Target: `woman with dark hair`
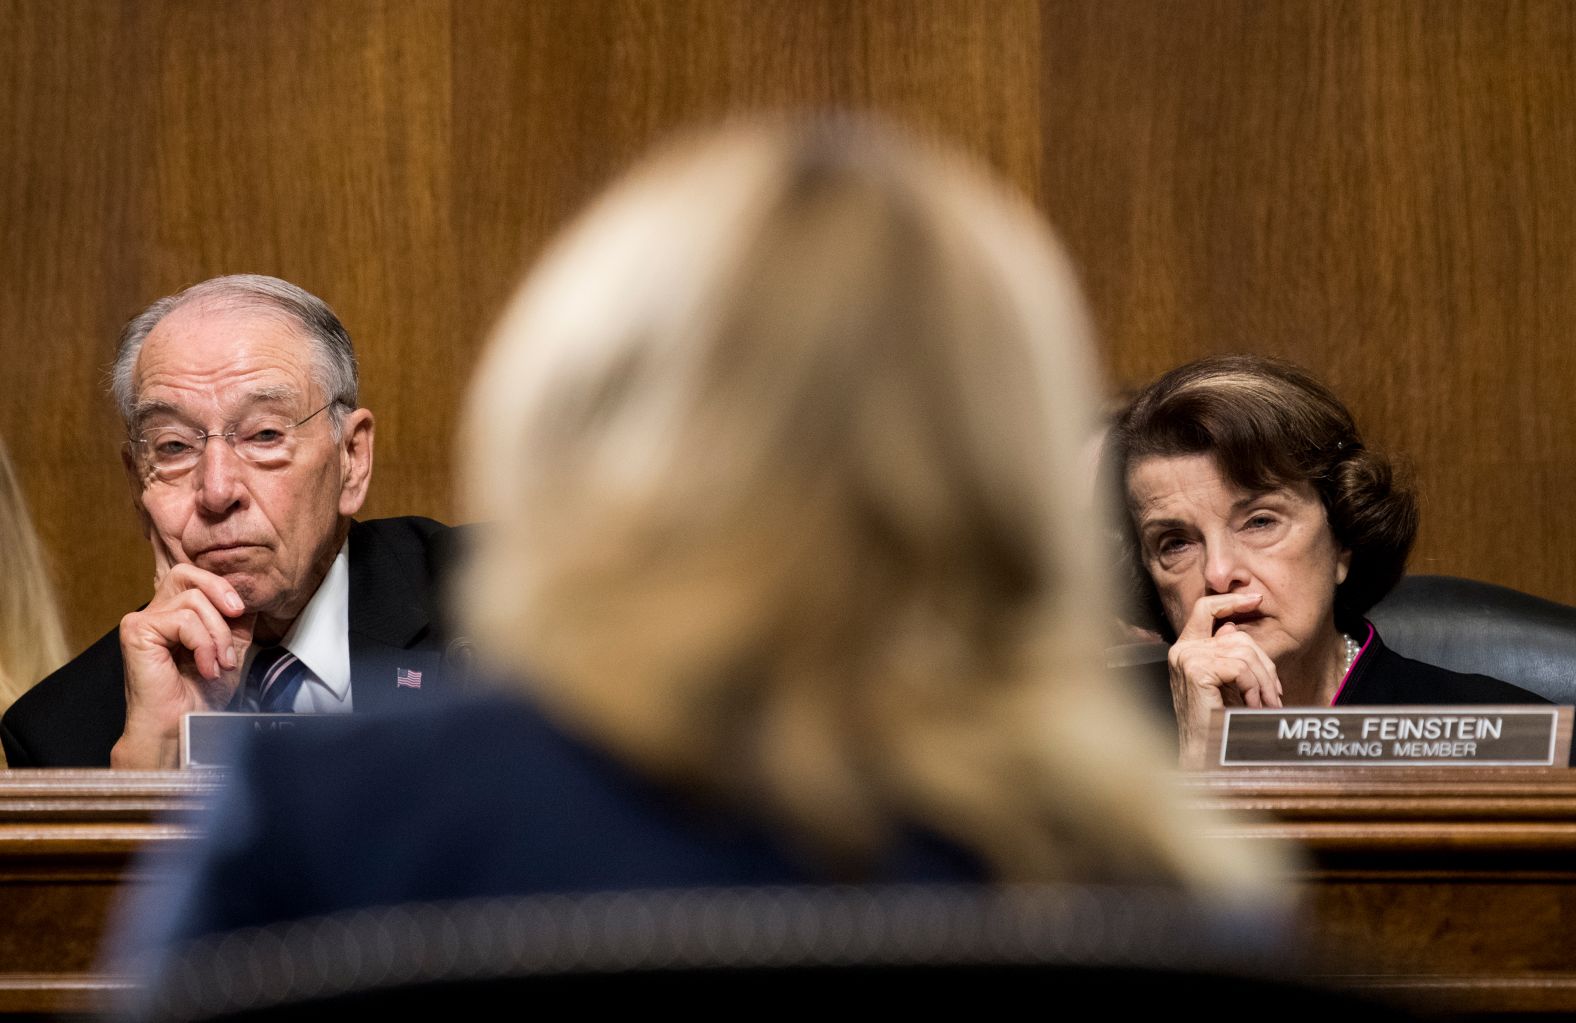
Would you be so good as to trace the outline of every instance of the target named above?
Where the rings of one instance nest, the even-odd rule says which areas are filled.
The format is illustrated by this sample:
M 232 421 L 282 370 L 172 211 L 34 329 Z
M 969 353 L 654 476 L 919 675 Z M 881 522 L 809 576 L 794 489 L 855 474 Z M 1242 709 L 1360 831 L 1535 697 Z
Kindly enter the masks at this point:
M 1167 662 L 1183 765 L 1200 766 L 1211 711 L 1228 703 L 1253 707 L 1538 702 L 1541 698 L 1495 678 L 1459 674 L 1400 656 L 1386 648 L 1364 615 L 1402 576 L 1417 528 L 1416 496 L 1383 455 L 1366 447 L 1349 412 L 1330 390 L 1291 363 L 1248 355 L 1201 359 L 1163 375 L 1135 398 L 1111 430 L 1105 464 L 1126 498 L 1122 548 L 1136 602 L 1172 644 Z

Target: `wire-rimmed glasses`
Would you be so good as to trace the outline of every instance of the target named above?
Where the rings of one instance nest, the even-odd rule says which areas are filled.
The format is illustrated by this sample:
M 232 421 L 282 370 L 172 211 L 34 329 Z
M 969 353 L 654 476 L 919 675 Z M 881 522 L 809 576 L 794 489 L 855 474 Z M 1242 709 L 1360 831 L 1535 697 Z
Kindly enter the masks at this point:
M 241 459 L 261 467 L 276 468 L 286 466 L 294 459 L 297 445 L 296 430 L 334 404 L 330 401 L 300 420 L 292 421 L 287 417 L 276 414 L 252 415 L 225 430 L 211 433 L 174 423 L 153 427 L 142 431 L 127 442 L 143 472 L 167 481 L 185 474 L 196 466 L 210 439 L 223 438 Z

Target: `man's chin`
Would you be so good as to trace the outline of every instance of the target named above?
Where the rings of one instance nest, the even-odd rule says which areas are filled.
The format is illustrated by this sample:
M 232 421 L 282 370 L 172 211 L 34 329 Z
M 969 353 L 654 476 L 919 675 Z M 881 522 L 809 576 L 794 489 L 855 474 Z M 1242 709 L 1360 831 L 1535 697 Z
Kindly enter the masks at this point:
M 255 574 L 263 570 L 270 551 L 266 548 L 255 544 L 210 549 L 192 559 L 194 566 L 217 575 L 228 577 L 234 575 Z
M 267 564 L 258 564 L 263 548 L 236 548 L 197 558 L 195 564 L 225 580 L 239 594 L 247 613 L 267 612 L 280 601 L 280 586 Z
M 278 588 L 249 573 L 227 573 L 222 576 L 236 591 L 245 606 L 245 613 L 269 613 L 279 601 Z

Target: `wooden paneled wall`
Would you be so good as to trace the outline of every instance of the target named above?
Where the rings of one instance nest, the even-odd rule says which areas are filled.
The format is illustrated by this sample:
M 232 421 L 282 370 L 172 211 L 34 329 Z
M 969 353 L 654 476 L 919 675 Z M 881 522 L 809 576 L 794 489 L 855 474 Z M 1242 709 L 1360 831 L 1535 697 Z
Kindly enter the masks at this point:
M 378 414 L 377 470 L 368 514 L 449 515 L 451 433 L 466 376 L 490 322 L 539 245 L 600 187 L 671 130 L 753 109 L 873 109 L 983 157 L 1050 212 L 1081 267 L 1102 327 L 1114 385 L 1131 386 L 1197 353 L 1243 349 L 1286 355 L 1306 363 L 1347 395 L 1373 440 L 1411 453 L 1428 502 L 1417 569 L 1473 575 L 1576 603 L 1576 539 L 1565 528 L 1576 420 L 1567 410 L 1576 381 L 1576 10 L 1566 3 L 1063 0 L 982 3 L 977 0 L 231 0 L 0 0 L 0 357 L 0 420 L 59 574 L 73 642 L 84 645 L 147 595 L 152 566 L 135 527 L 101 379 L 117 327 L 150 299 L 214 274 L 255 270 L 289 278 L 327 298 L 349 326 L 362 358 L 364 402 Z
M 1081 266 L 1105 335 L 1114 381 L 1133 386 L 1200 354 L 1242 350 L 1289 357 L 1311 368 L 1346 398 L 1371 443 L 1410 456 L 1423 494 L 1423 527 L 1411 570 L 1482 578 L 1576 604 L 1576 140 L 1576 4 L 1503 0 L 1394 0 L 1342 3 L 1319 0 L 1099 0 L 1046 4 L 1043 28 L 1044 200 Z

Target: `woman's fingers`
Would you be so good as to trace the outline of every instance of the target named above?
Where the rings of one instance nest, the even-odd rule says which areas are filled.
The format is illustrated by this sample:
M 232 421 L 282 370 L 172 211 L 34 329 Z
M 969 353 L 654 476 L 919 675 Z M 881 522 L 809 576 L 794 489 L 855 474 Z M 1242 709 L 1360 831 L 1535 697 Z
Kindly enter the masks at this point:
M 1272 707 L 1279 707 L 1283 705 L 1284 692 L 1283 687 L 1276 668 L 1273 662 L 1266 652 L 1249 636 L 1243 633 L 1243 637 L 1247 642 L 1252 653 L 1256 658 L 1271 685 L 1270 691 L 1273 696 L 1273 701 L 1266 699 L 1266 705 Z
M 1251 636 L 1228 623 L 1212 641 L 1219 657 L 1227 658 L 1243 666 L 1237 676 L 1239 688 L 1249 686 L 1261 690 L 1262 705 L 1273 708 L 1282 706 L 1283 690 L 1274 663 Z
M 1221 692 L 1233 691 L 1239 694 L 1247 706 L 1276 708 L 1282 705 L 1282 687 L 1273 662 L 1251 638 L 1240 631 L 1226 632 L 1223 627 L 1223 634 L 1211 640 L 1176 644 L 1173 648 L 1171 662 L 1174 696 L 1179 712 L 1198 704 L 1208 708 L 1221 704 Z
M 1169 654 L 1172 693 L 1177 719 L 1181 760 L 1184 767 L 1201 765 L 1209 718 L 1216 707 L 1239 703 L 1250 708 L 1280 708 L 1283 704 L 1282 686 L 1274 663 L 1251 636 L 1227 618 L 1256 610 L 1262 600 L 1261 594 L 1218 594 L 1200 598 L 1194 605 L 1190 617 Z
M 1258 593 L 1229 593 L 1203 596 L 1194 603 L 1187 620 L 1178 636 L 1178 641 L 1189 640 L 1205 640 L 1215 636 L 1219 619 L 1254 611 L 1263 599 L 1263 595 Z M 1232 624 L 1228 622 L 1218 626 L 1223 629 Z

